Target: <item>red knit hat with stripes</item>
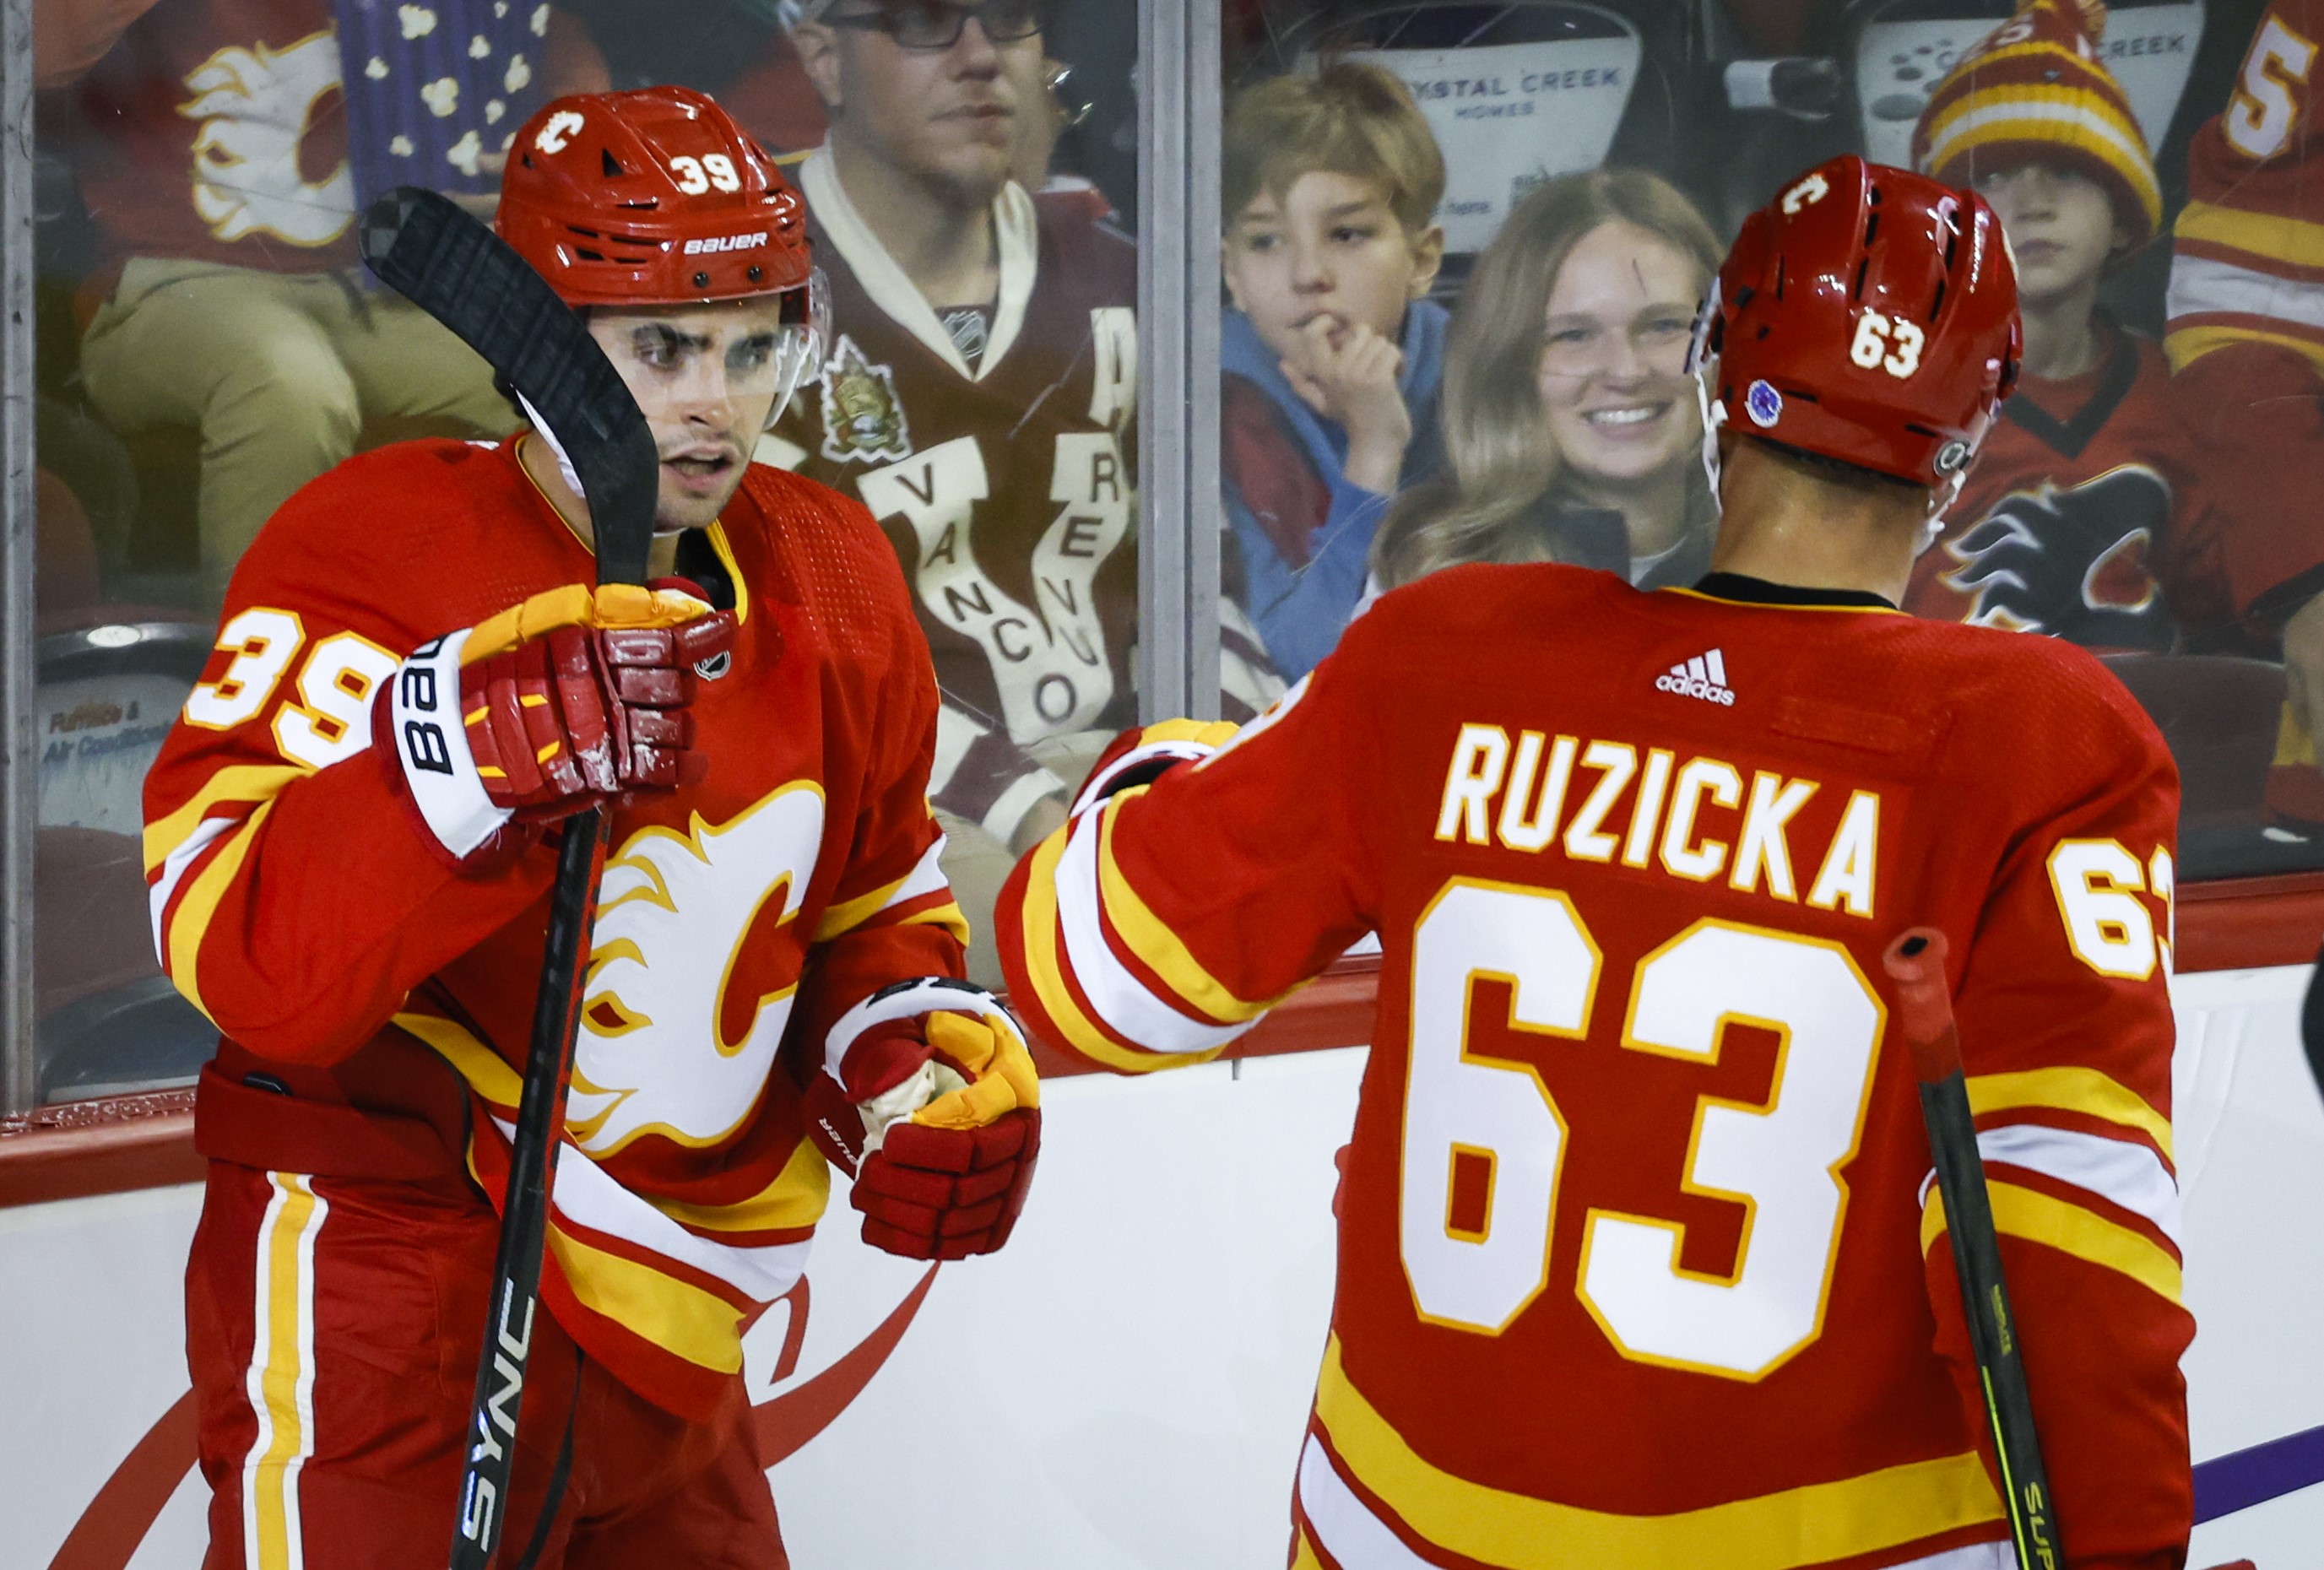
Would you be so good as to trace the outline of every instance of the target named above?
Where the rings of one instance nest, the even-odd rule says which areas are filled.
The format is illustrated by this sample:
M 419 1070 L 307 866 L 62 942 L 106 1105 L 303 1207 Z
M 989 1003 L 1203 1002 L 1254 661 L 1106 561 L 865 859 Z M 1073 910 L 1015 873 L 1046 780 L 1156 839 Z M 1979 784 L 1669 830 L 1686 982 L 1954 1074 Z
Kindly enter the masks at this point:
M 2152 238 L 2162 219 L 2162 199 L 2153 159 L 2126 94 L 2100 60 L 2097 45 L 2105 30 L 2106 11 L 2099 0 L 2027 0 L 2009 21 L 1962 56 L 1935 87 L 1914 130 L 1912 152 L 1914 168 L 1949 185 L 1969 186 L 1979 177 L 2033 162 L 2061 164 L 2086 175 L 2107 190 L 2132 249 Z

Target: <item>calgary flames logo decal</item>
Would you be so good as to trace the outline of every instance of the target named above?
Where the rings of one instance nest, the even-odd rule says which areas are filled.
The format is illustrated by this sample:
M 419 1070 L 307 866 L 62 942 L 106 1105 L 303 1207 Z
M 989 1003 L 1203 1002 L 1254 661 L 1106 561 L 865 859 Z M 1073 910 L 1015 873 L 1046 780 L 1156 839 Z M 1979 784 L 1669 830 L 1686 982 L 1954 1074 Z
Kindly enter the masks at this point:
M 352 180 L 345 160 L 318 180 L 309 180 L 301 168 L 302 147 L 316 110 L 326 97 L 340 93 L 340 52 L 335 34 L 326 30 L 276 51 L 265 46 L 224 48 L 186 76 L 186 85 L 196 96 L 178 107 L 178 114 L 201 122 L 193 147 L 193 203 L 215 236 L 229 242 L 260 232 L 301 246 L 318 246 L 337 238 L 354 221 Z
M 650 1131 L 687 1145 L 713 1144 L 736 1129 L 758 1103 L 790 1012 L 804 940 L 780 946 L 780 964 L 770 976 L 765 937 L 797 917 L 820 844 L 825 802 L 816 786 L 802 781 L 779 790 L 724 825 L 712 827 L 695 816 L 686 834 L 658 827 L 640 830 L 608 861 L 603 877 L 572 1081 L 567 1128 L 582 1149 L 600 1158 Z M 778 984 L 748 996 L 748 989 L 770 978 Z

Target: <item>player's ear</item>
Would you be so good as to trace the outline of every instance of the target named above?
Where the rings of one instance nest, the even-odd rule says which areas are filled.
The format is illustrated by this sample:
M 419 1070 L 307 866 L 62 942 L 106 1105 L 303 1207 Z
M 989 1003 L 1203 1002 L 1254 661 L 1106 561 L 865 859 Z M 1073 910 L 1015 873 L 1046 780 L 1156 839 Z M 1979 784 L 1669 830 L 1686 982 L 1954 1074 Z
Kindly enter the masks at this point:
M 836 118 L 842 110 L 841 78 L 838 32 L 821 23 L 803 22 L 796 25 L 789 36 L 807 76 L 831 117 Z
M 1240 296 L 1238 275 L 1233 261 L 1234 253 L 1231 235 L 1222 239 L 1220 250 L 1220 262 L 1222 278 L 1230 302 L 1235 309 L 1248 313 L 1248 309 Z
M 1445 238 L 1443 227 L 1438 225 L 1431 225 L 1410 237 L 1409 244 L 1414 263 L 1414 273 L 1408 288 L 1408 300 L 1418 300 L 1428 294 L 1441 268 L 1444 253 Z

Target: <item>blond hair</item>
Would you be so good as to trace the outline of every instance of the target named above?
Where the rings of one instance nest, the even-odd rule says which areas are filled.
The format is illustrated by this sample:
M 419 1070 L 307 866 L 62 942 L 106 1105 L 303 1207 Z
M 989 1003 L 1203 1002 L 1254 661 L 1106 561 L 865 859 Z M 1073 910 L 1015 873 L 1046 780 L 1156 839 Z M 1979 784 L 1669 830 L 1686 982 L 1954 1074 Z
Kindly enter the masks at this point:
M 1554 549 L 1536 521 L 1536 504 L 1560 486 L 1565 464 L 1546 429 L 1538 382 L 1548 299 L 1568 256 L 1582 239 L 1608 222 L 1628 222 L 1658 236 L 1696 266 L 1705 292 L 1722 259 L 1722 249 L 1703 217 L 1678 189 L 1648 171 L 1603 169 L 1549 180 L 1519 202 L 1480 259 L 1460 299 L 1447 334 L 1440 413 L 1447 462 L 1442 476 L 1397 498 L 1372 544 L 1372 570 L 1384 587 L 1394 588 L 1444 567 L 1470 561 L 1522 561 L 1549 559 Z
M 1404 84 L 1385 68 L 1367 63 L 1340 60 L 1325 63 L 1314 73 L 1270 77 L 1240 91 L 1229 109 L 1222 134 L 1222 210 L 1231 221 L 1263 192 L 1283 205 L 1292 184 L 1303 174 L 1324 171 L 1379 185 L 1398 223 L 1409 236 L 1427 227 L 1443 196 L 1446 179 L 1443 160 L 1432 132 Z

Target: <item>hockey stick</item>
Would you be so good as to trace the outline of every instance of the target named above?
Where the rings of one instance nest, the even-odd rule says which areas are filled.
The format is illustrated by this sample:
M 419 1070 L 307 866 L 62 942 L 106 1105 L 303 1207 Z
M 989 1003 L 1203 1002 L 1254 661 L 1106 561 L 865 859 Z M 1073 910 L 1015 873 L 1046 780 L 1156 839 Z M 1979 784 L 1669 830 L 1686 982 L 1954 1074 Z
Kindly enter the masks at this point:
M 589 508 L 600 584 L 644 582 L 659 486 L 657 445 L 625 384 L 584 325 L 534 269 L 484 226 L 440 194 L 405 186 L 376 200 L 364 216 L 359 245 L 373 272 L 468 343 L 523 400 L 570 459 Z M 485 1570 L 501 1537 L 548 1221 L 549 1192 L 566 1104 L 587 945 L 604 852 L 604 815 L 593 808 L 564 820 L 533 1023 L 512 1148 L 484 1340 L 472 1404 L 451 1565 L 454 1570 Z
M 2006 1288 L 1998 1241 L 1965 1083 L 1959 1038 L 1945 979 L 1946 939 L 1937 928 L 1914 928 L 1899 936 L 1884 953 L 1884 966 L 1897 984 L 1900 1022 L 1912 1056 L 1972 1349 L 1979 1372 L 2020 1570 L 2058 1570 L 2062 1556 L 2056 1510 L 2038 1442 L 2015 1322 Z

